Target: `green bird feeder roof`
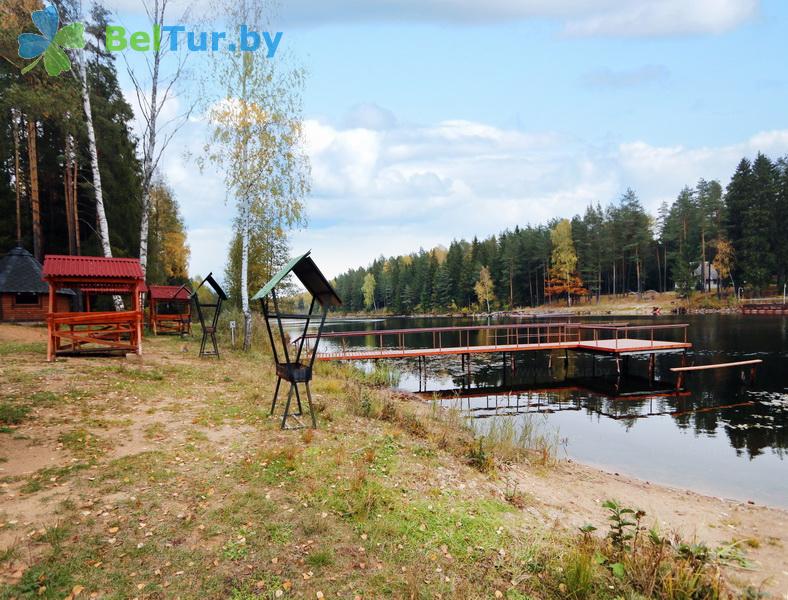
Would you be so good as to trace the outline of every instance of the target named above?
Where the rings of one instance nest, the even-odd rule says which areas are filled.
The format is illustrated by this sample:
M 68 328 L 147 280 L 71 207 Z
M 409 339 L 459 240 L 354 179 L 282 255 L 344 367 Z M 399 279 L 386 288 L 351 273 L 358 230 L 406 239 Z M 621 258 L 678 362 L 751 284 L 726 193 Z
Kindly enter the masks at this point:
M 309 255 L 311 251 L 292 259 L 253 296 L 252 300 L 259 300 L 267 297 L 282 280 L 292 271 L 301 283 L 312 296 L 317 299 L 321 306 L 339 306 L 343 303 L 335 291 Z

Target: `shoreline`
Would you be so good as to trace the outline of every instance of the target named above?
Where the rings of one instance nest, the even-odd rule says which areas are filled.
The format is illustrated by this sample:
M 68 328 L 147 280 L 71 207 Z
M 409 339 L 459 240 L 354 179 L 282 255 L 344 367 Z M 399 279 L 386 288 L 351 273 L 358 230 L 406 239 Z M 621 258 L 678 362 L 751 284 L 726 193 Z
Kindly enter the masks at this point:
M 720 547 L 734 543 L 745 547 L 747 557 L 756 565 L 752 570 L 733 565 L 727 567 L 730 577 L 740 585 L 760 587 L 767 579 L 772 582 L 768 587 L 780 597 L 788 599 L 788 519 L 788 508 L 720 496 L 683 487 L 649 480 L 571 458 L 555 458 L 552 465 L 543 469 L 533 469 L 528 465 L 512 465 L 504 467 L 503 480 L 490 483 L 502 498 L 512 479 L 516 480 L 521 491 L 537 503 L 536 514 L 529 508 L 532 515 L 547 522 L 551 521 L 572 528 L 579 528 L 591 523 L 601 531 L 607 527 L 606 516 L 599 510 L 603 500 L 614 499 L 622 504 L 646 511 L 645 523 L 664 532 L 679 532 L 684 538 L 707 544 L 711 547 Z M 426 407 L 430 402 L 411 392 L 386 387 L 395 397 Z
M 451 311 L 423 312 L 401 315 L 377 312 L 331 313 L 349 318 L 366 319 L 414 318 L 500 318 L 537 317 L 544 318 L 552 314 L 565 316 L 570 315 L 579 317 L 620 316 L 678 316 L 688 314 L 715 314 L 738 313 L 740 304 L 732 297 L 717 298 L 716 294 L 694 294 L 690 299 L 677 297 L 674 292 L 645 292 L 639 300 L 634 294 L 614 297 L 602 296 L 599 302 L 591 301 L 568 306 L 559 303 L 494 311 L 487 313 L 467 310 Z M 652 314 L 655 308 L 659 309 L 659 315 Z
M 732 566 L 728 567 L 735 578 L 747 585 L 760 586 L 767 578 L 773 581 L 770 589 L 786 598 L 788 590 L 788 510 L 703 494 L 693 490 L 654 483 L 625 475 L 608 472 L 595 466 L 583 464 L 570 459 L 558 461 L 545 476 L 551 480 L 549 485 L 543 485 L 544 479 L 521 468 L 515 469 L 518 479 L 546 508 L 547 516 L 575 527 L 590 523 L 601 529 L 606 526 L 604 518 L 600 518 L 598 507 L 603 500 L 613 498 L 622 503 L 645 511 L 647 525 L 655 525 L 662 531 L 679 531 L 683 537 L 718 546 L 736 543 L 742 545 L 748 558 L 758 566 L 752 571 Z

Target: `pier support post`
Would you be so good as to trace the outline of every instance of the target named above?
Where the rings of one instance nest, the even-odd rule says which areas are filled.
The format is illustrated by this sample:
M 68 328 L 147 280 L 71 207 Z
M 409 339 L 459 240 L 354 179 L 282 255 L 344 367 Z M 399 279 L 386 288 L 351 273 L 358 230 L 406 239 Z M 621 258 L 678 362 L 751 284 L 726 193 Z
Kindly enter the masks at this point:
M 649 355 L 648 369 L 648 373 L 649 383 L 653 384 L 655 378 L 655 374 L 656 354 L 653 353 Z
M 623 358 L 622 366 L 623 368 L 623 372 L 624 376 L 629 374 L 630 361 L 630 357 L 626 355 Z

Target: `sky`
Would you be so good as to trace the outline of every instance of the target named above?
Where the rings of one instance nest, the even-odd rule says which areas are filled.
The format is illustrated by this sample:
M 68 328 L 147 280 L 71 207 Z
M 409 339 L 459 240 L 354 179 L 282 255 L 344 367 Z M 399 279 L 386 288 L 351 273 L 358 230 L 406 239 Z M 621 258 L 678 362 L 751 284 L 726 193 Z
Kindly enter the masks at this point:
M 308 226 L 291 233 L 292 255 L 311 249 L 317 264 L 330 276 L 368 264 L 377 257 L 407 253 L 464 238 L 485 237 L 505 229 L 582 213 L 589 204 L 614 202 L 631 186 L 651 213 L 701 178 L 718 179 L 725 185 L 741 157 L 763 152 L 773 157 L 788 154 L 788 74 L 784 65 L 788 49 L 788 3 L 778 0 L 454 0 L 341 0 L 335 1 L 281 0 L 272 28 L 283 33 L 279 52 L 307 70 L 303 99 L 305 146 L 312 167 L 312 191 L 305 201 Z M 192 274 L 223 273 L 235 207 L 225 191 L 222 174 L 208 168 L 201 173 L 195 162 L 208 138 L 206 121 L 195 114 L 167 148 L 159 167 L 179 201 L 189 235 Z M 145 28 L 141 0 L 107 0 L 117 22 L 132 28 Z M 165 111 L 175 116 L 189 103 L 195 89 L 186 84 Z M 136 103 L 128 76 L 121 72 L 121 84 L 133 107 Z M 215 6 L 196 0 L 194 14 Z M 139 67 L 140 55 L 129 56 L 131 67 Z M 177 17 L 181 7 L 174 3 L 171 14 Z

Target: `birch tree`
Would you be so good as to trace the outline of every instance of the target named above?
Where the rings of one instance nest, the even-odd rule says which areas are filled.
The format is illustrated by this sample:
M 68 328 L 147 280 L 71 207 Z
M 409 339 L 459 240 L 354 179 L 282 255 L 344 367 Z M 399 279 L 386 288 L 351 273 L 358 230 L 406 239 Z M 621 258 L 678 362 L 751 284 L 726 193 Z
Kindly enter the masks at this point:
M 147 272 L 149 239 L 149 224 L 151 209 L 151 196 L 153 177 L 163 153 L 175 135 L 188 120 L 195 105 L 194 101 L 178 115 L 165 122 L 161 121 L 162 113 L 168 101 L 174 100 L 177 82 L 184 76 L 187 53 L 181 52 L 175 59 L 175 63 L 168 76 L 162 75 L 162 63 L 171 52 L 169 34 L 157 44 L 152 44 L 150 54 L 146 53 L 144 67 L 135 68 L 129 60 L 127 54 L 123 54 L 127 72 L 133 84 L 138 108 L 138 116 L 142 119 L 143 127 L 141 134 L 142 168 L 142 208 L 140 226 L 140 240 L 139 257 L 143 272 Z M 167 18 L 168 0 L 140 0 L 153 31 L 171 23 L 171 19 Z M 190 11 L 188 6 L 178 21 L 185 22 Z
M 251 347 L 252 324 L 249 300 L 249 252 L 251 235 L 285 237 L 287 230 L 303 223 L 303 198 L 309 190 L 309 164 L 302 147 L 301 98 L 304 76 L 302 69 L 288 67 L 278 58 L 269 58 L 265 50 L 247 51 L 221 49 L 211 53 L 207 76 L 204 82 L 206 90 L 221 90 L 221 97 L 205 96 L 214 100 L 208 110 L 211 134 L 200 164 L 211 163 L 222 170 L 228 197 L 233 198 L 236 206 L 236 226 L 241 242 L 241 267 L 240 280 L 241 306 L 244 317 L 244 351 Z M 228 0 L 223 9 L 229 31 L 239 31 L 244 24 L 249 31 L 263 32 L 267 29 L 269 8 L 265 3 L 246 0 L 235 2 Z
M 367 310 L 373 309 L 377 310 L 375 303 L 375 293 L 376 281 L 373 273 L 367 273 L 364 278 L 362 286 L 362 290 L 364 298 L 364 305 Z
M 21 206 L 22 185 L 20 165 L 19 119 L 17 112 L 13 107 L 11 110 L 12 131 L 14 150 L 14 182 L 16 206 L 16 238 L 17 246 L 22 246 Z
M 79 54 L 78 65 L 78 80 L 80 84 L 83 108 L 88 141 L 88 151 L 90 159 L 97 218 L 97 231 L 104 256 L 108 258 L 113 257 L 109 237 L 109 230 L 105 211 L 95 134 L 87 75 L 87 59 L 85 51 L 81 50 Z M 116 298 L 116 308 L 118 303 Z
M 88 144 L 88 154 L 90 158 L 96 213 L 97 233 L 104 257 L 111 258 L 112 254 L 109 235 L 109 228 L 106 216 L 96 140 L 88 81 L 87 66 L 87 54 L 84 47 L 79 50 L 76 58 L 77 66 L 77 79 L 80 87 Z M 124 311 L 124 304 L 122 298 L 118 295 L 114 295 L 113 300 L 116 311 Z M 83 21 L 86 20 L 82 8 L 82 3 L 78 2 L 77 7 Z
M 494 300 L 495 298 L 493 291 L 493 282 L 489 268 L 485 266 L 480 269 L 479 278 L 473 287 L 480 304 L 486 304 L 487 312 L 489 315 L 490 311 L 490 302 Z

